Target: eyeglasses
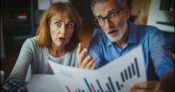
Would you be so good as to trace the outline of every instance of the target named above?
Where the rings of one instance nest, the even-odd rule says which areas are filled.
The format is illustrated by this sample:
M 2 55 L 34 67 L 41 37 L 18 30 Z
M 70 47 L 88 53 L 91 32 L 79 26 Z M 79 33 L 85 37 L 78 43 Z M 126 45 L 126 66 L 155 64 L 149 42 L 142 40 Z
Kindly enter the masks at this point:
M 105 19 L 107 19 L 111 22 L 113 22 L 119 20 L 119 16 L 120 12 L 121 11 L 125 9 L 125 7 L 118 10 L 119 11 L 114 11 L 110 13 L 105 17 L 97 17 L 97 18 L 99 25 L 104 26 L 105 24 Z

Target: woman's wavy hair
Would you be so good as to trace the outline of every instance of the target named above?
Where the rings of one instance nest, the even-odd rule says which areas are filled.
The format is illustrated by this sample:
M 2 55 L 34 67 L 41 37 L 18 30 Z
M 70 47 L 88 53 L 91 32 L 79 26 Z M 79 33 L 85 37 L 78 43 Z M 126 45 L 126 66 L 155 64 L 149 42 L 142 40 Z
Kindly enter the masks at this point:
M 66 2 L 55 2 L 57 3 L 53 3 L 43 14 L 40 20 L 39 27 L 38 27 L 36 35 L 38 36 L 37 43 L 37 45 L 42 47 L 51 48 L 52 44 L 52 41 L 50 31 L 50 23 L 51 19 L 55 14 L 59 12 L 62 13 L 62 12 L 67 13 L 71 21 L 75 24 L 74 31 L 70 40 L 65 46 L 65 50 L 67 51 L 71 51 L 75 49 L 80 41 L 79 36 L 79 34 L 82 30 L 82 20 L 78 12 L 77 11 L 70 3 Z

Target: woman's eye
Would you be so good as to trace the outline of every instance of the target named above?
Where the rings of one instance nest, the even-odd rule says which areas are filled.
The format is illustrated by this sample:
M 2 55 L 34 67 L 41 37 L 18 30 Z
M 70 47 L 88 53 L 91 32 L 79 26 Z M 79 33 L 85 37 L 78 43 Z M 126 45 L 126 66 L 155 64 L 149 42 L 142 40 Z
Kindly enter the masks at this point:
M 73 26 L 73 24 L 67 24 L 67 28 L 72 28 Z
M 57 25 L 55 26 L 61 26 L 61 23 L 59 22 L 54 23 Z

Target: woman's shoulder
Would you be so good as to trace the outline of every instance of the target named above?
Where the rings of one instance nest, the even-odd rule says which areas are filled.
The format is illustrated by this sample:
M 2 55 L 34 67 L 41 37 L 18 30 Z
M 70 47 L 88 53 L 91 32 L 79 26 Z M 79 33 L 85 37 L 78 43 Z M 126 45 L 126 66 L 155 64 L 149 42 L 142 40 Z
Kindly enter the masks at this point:
M 30 43 L 28 42 L 36 43 L 37 40 L 37 36 L 32 36 L 34 37 L 27 38 L 25 42 Z
M 37 36 L 32 37 L 28 38 L 27 38 L 23 44 L 23 46 L 26 46 L 34 49 L 35 48 L 40 48 L 37 44 Z

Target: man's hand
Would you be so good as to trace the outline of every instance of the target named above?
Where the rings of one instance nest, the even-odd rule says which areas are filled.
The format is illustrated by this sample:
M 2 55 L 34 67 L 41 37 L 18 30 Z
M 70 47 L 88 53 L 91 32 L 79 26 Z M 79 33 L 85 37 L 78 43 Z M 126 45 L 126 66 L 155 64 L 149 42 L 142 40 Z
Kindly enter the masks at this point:
M 161 87 L 161 83 L 158 81 L 148 81 L 148 82 L 134 83 L 130 89 L 130 92 L 164 92 L 162 88 Z
M 162 78 L 160 83 L 160 81 L 151 81 L 139 83 L 134 83 L 130 89 L 130 92 L 174 92 L 174 72 L 170 72 L 166 73 Z
M 96 57 L 92 58 L 90 58 L 92 57 L 88 55 L 88 50 L 85 48 L 84 50 L 83 47 L 82 43 L 79 43 L 78 52 L 77 53 L 78 65 L 80 68 L 93 69 L 95 69 L 96 65 L 95 61 L 96 59 Z

